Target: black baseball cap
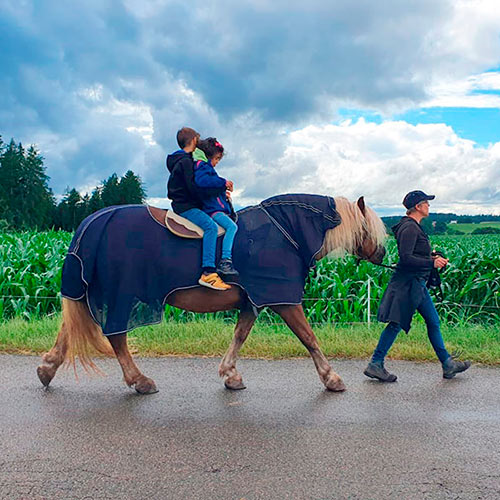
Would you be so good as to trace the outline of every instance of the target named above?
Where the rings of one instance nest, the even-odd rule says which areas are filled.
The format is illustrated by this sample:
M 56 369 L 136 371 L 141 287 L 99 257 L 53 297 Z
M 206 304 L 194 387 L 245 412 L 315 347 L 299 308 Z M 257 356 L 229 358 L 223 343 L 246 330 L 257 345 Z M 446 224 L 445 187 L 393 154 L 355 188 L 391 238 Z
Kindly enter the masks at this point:
M 408 193 L 404 198 L 402 204 L 408 209 L 415 207 L 418 204 L 424 201 L 428 200 L 432 200 L 436 197 L 433 195 L 428 195 L 422 191 L 416 190 Z

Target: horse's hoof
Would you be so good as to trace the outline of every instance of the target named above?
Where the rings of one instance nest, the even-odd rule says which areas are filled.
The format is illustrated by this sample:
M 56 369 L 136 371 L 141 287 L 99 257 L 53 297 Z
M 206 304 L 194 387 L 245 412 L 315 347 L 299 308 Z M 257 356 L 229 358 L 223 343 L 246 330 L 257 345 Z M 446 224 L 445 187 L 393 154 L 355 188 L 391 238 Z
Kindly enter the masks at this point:
M 144 380 L 139 381 L 135 384 L 135 388 L 136 392 L 142 395 L 153 394 L 159 392 L 153 380 L 145 377 Z
M 342 392 L 346 390 L 346 387 L 341 378 L 337 378 L 339 379 L 331 379 L 324 385 L 326 385 L 326 389 L 333 392 Z
M 50 367 L 46 365 L 40 365 L 37 369 L 37 374 L 39 379 L 43 385 L 44 387 L 48 387 L 50 383 L 54 376 L 54 374 L 49 373 L 52 371 Z
M 231 380 L 229 379 L 224 382 L 226 388 L 230 390 L 241 390 L 246 389 L 246 387 L 242 381 L 241 379 Z
M 136 392 L 142 395 L 146 395 L 158 393 L 159 391 L 156 387 L 155 385 L 151 386 L 135 386 L 135 388 Z

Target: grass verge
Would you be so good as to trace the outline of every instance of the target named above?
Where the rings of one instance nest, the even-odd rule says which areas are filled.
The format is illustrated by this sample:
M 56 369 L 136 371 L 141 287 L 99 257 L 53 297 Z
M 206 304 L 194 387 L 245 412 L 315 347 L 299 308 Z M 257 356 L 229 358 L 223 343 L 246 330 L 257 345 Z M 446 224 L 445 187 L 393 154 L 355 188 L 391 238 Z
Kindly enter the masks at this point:
M 129 341 L 135 354 L 146 356 L 222 356 L 228 347 L 232 337 L 234 325 L 218 320 L 208 320 L 184 323 L 166 323 L 140 328 L 129 334 Z M 374 349 L 383 325 L 327 325 L 314 328 L 325 356 L 332 358 L 368 358 Z M 29 321 L 15 319 L 0 323 L 0 352 L 10 353 L 37 354 L 44 352 L 52 347 L 60 324 L 60 316 Z M 450 352 L 456 350 L 462 351 L 462 359 L 489 364 L 500 364 L 500 329 L 495 327 L 469 326 L 461 327 L 444 325 L 442 329 L 446 346 Z M 287 327 L 261 324 L 256 324 L 241 352 L 241 357 L 278 359 L 308 356 L 307 351 Z M 423 324 L 416 322 L 409 335 L 401 333 L 390 352 L 390 358 L 423 361 L 436 359 L 429 342 Z

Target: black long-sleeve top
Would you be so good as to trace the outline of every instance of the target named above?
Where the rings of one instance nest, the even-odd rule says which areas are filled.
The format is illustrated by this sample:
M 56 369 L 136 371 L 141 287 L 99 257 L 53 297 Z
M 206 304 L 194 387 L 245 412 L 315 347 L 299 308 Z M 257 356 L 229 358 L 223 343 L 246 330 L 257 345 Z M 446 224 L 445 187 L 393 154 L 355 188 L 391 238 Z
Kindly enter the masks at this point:
M 410 329 L 412 318 L 425 296 L 424 289 L 421 282 L 421 278 L 427 280 L 433 268 L 434 264 L 431 254 L 431 248 L 429 238 L 417 221 L 410 217 L 404 217 L 392 229 L 397 240 L 399 259 L 396 269 L 382 298 L 377 315 L 378 320 L 382 322 L 393 322 L 399 324 L 407 333 Z
M 415 219 L 406 216 L 401 219 L 399 223 L 392 227 L 395 236 L 397 241 L 399 257 L 397 268 L 400 272 L 409 273 L 427 278 L 434 265 L 431 255 L 431 247 L 429 239 L 421 226 Z

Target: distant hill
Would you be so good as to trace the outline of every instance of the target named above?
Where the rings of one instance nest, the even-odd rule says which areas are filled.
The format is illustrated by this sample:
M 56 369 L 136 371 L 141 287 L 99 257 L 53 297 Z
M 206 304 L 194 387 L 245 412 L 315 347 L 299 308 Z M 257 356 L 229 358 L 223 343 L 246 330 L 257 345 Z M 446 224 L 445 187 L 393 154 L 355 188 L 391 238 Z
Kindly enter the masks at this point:
M 448 224 L 448 232 L 453 232 L 453 230 L 458 230 L 466 234 L 500 234 L 500 221 L 484 221 L 482 222 L 473 224 L 467 223 Z
M 422 225 L 428 234 L 468 234 L 473 233 L 480 234 L 486 228 L 490 228 L 500 229 L 500 216 L 494 215 L 459 215 L 452 213 L 430 213 L 429 217 L 422 221 Z M 400 220 L 401 216 L 381 217 L 391 235 L 390 228 Z

